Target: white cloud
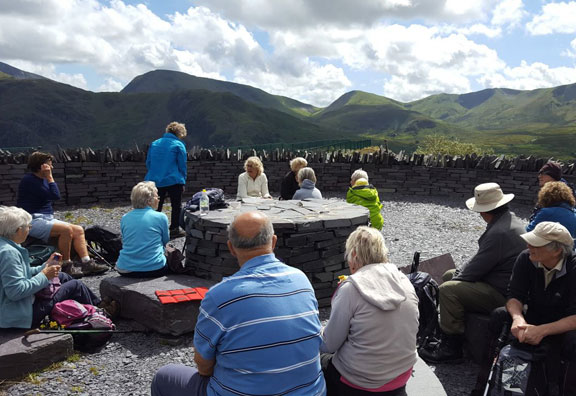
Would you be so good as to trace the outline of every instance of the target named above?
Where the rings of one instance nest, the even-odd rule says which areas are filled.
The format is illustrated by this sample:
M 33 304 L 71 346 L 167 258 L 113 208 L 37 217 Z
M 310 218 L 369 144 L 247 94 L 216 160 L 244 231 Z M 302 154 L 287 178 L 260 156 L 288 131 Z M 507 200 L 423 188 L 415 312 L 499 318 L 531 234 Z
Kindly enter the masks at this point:
M 439 22 L 466 23 L 472 21 L 485 20 L 498 0 L 389 0 L 364 0 L 360 1 L 340 0 L 240 0 L 196 0 L 194 4 L 203 5 L 220 13 L 230 20 L 235 20 L 249 26 L 256 26 L 266 29 L 297 30 L 313 27 L 347 27 L 370 26 L 384 19 L 409 19 L 416 18 Z
M 100 92 L 118 92 L 122 90 L 124 86 L 121 82 L 120 82 L 111 78 L 106 78 L 103 84 L 100 85 L 97 90 Z
M 57 72 L 54 64 L 47 64 L 49 63 L 39 64 L 28 61 L 16 60 L 8 60 L 7 63 L 14 67 L 32 73 L 37 74 L 55 81 L 84 89 L 87 89 L 87 82 L 84 76 L 79 73 L 74 73 L 72 74 Z
M 561 85 L 574 83 L 576 80 L 576 67 L 558 67 L 554 68 L 539 62 L 529 63 L 522 61 L 519 67 L 507 67 L 502 70 L 495 73 L 490 73 L 478 79 L 483 86 L 496 88 L 503 87 L 522 90 L 530 90 L 540 88 L 546 88 Z
M 576 2 L 573 1 L 569 2 L 549 3 L 542 6 L 542 13 L 534 17 L 527 25 L 527 31 L 534 35 L 545 35 L 557 33 L 576 33 Z
M 573 39 L 570 44 L 571 48 L 567 49 L 564 51 L 563 51 L 561 55 L 571 58 L 575 58 L 576 60 L 576 39 Z
M 523 18 L 529 14 L 524 10 L 523 0 L 501 0 L 495 7 L 493 13 L 491 24 L 498 26 L 506 26 L 515 27 L 519 25 Z

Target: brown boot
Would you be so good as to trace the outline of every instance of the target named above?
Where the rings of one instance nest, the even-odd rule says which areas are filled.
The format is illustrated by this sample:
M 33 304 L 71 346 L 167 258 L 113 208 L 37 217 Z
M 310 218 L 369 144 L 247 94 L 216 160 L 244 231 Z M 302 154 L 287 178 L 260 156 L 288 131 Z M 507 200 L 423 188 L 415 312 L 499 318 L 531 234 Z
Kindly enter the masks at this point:
M 103 264 L 96 263 L 93 259 L 88 260 L 90 261 L 80 263 L 81 268 L 84 275 L 94 275 L 101 274 L 107 271 L 109 268 L 107 265 Z
M 62 263 L 61 267 L 61 271 L 68 274 L 69 275 L 73 278 L 76 279 L 82 278 L 84 275 L 83 271 L 70 260 L 67 260 Z

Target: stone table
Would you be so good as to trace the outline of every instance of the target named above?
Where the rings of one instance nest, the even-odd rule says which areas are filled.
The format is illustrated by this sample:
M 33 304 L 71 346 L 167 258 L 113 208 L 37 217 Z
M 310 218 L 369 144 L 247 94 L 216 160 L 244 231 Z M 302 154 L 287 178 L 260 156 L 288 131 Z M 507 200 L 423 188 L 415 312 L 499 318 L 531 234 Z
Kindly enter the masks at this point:
M 344 258 L 345 242 L 348 236 L 360 225 L 367 225 L 369 220 L 369 212 L 366 208 L 336 200 L 280 201 L 254 198 L 244 199 L 239 208 L 228 208 L 211 211 L 203 217 L 197 212 L 186 212 L 184 216 L 186 227 L 186 266 L 191 268 L 194 275 L 201 278 L 217 281 L 236 272 L 238 268 L 237 261 L 230 253 L 227 247 L 227 227 L 236 215 L 243 212 L 256 210 L 264 212 L 271 219 L 278 241 L 274 252 L 279 259 L 289 265 L 303 270 L 309 278 L 315 290 L 320 307 L 330 306 L 330 299 L 337 284 L 339 275 L 348 275 L 349 271 Z

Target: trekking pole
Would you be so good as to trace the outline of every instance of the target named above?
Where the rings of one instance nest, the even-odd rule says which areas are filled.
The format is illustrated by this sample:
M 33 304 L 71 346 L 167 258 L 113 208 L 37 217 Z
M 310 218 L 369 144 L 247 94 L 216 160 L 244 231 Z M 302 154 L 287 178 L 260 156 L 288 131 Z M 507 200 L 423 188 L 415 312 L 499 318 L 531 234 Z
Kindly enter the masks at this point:
M 489 376 L 484 390 L 483 396 L 488 396 L 490 391 L 493 387 L 495 379 L 494 376 L 494 372 L 499 358 L 500 352 L 505 345 L 509 335 L 510 331 L 510 325 L 507 321 L 504 325 L 502 330 L 498 338 L 494 354 L 494 358 L 489 372 Z
M 96 256 L 102 260 L 111 268 L 113 268 L 113 265 L 110 263 L 100 254 L 89 244 L 87 244 L 87 249 L 88 247 L 89 252 Z
M 146 330 L 121 330 L 99 329 L 95 329 L 77 330 L 71 329 L 51 330 L 37 329 L 33 329 L 24 333 L 24 336 L 27 336 L 37 334 L 84 334 L 107 333 L 146 333 Z

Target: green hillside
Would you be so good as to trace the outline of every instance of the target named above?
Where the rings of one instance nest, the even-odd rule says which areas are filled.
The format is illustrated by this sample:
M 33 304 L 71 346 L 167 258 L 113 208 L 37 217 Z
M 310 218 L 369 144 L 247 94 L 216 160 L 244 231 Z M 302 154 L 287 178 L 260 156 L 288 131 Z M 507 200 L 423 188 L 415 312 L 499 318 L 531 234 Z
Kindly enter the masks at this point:
M 3 146 L 33 146 L 54 147 L 58 144 L 64 147 L 125 147 L 147 143 L 160 136 L 167 123 L 174 120 L 186 123 L 188 131 L 187 143 L 201 145 L 205 147 L 264 143 L 306 141 L 342 137 L 338 133 L 278 111 L 257 106 L 229 93 L 215 93 L 199 90 L 194 90 L 149 94 L 93 93 L 48 80 L 21 80 L 7 79 L 0 81 L 0 140 Z
M 294 116 L 305 117 L 318 111 L 319 109 L 311 105 L 283 96 L 272 95 L 260 89 L 246 85 L 211 79 L 198 77 L 180 72 L 164 70 L 155 70 L 136 77 L 122 90 L 122 93 L 163 93 L 195 89 L 201 89 L 213 92 L 227 92 L 238 96 L 247 101 L 265 108 L 270 108 L 284 112 Z

